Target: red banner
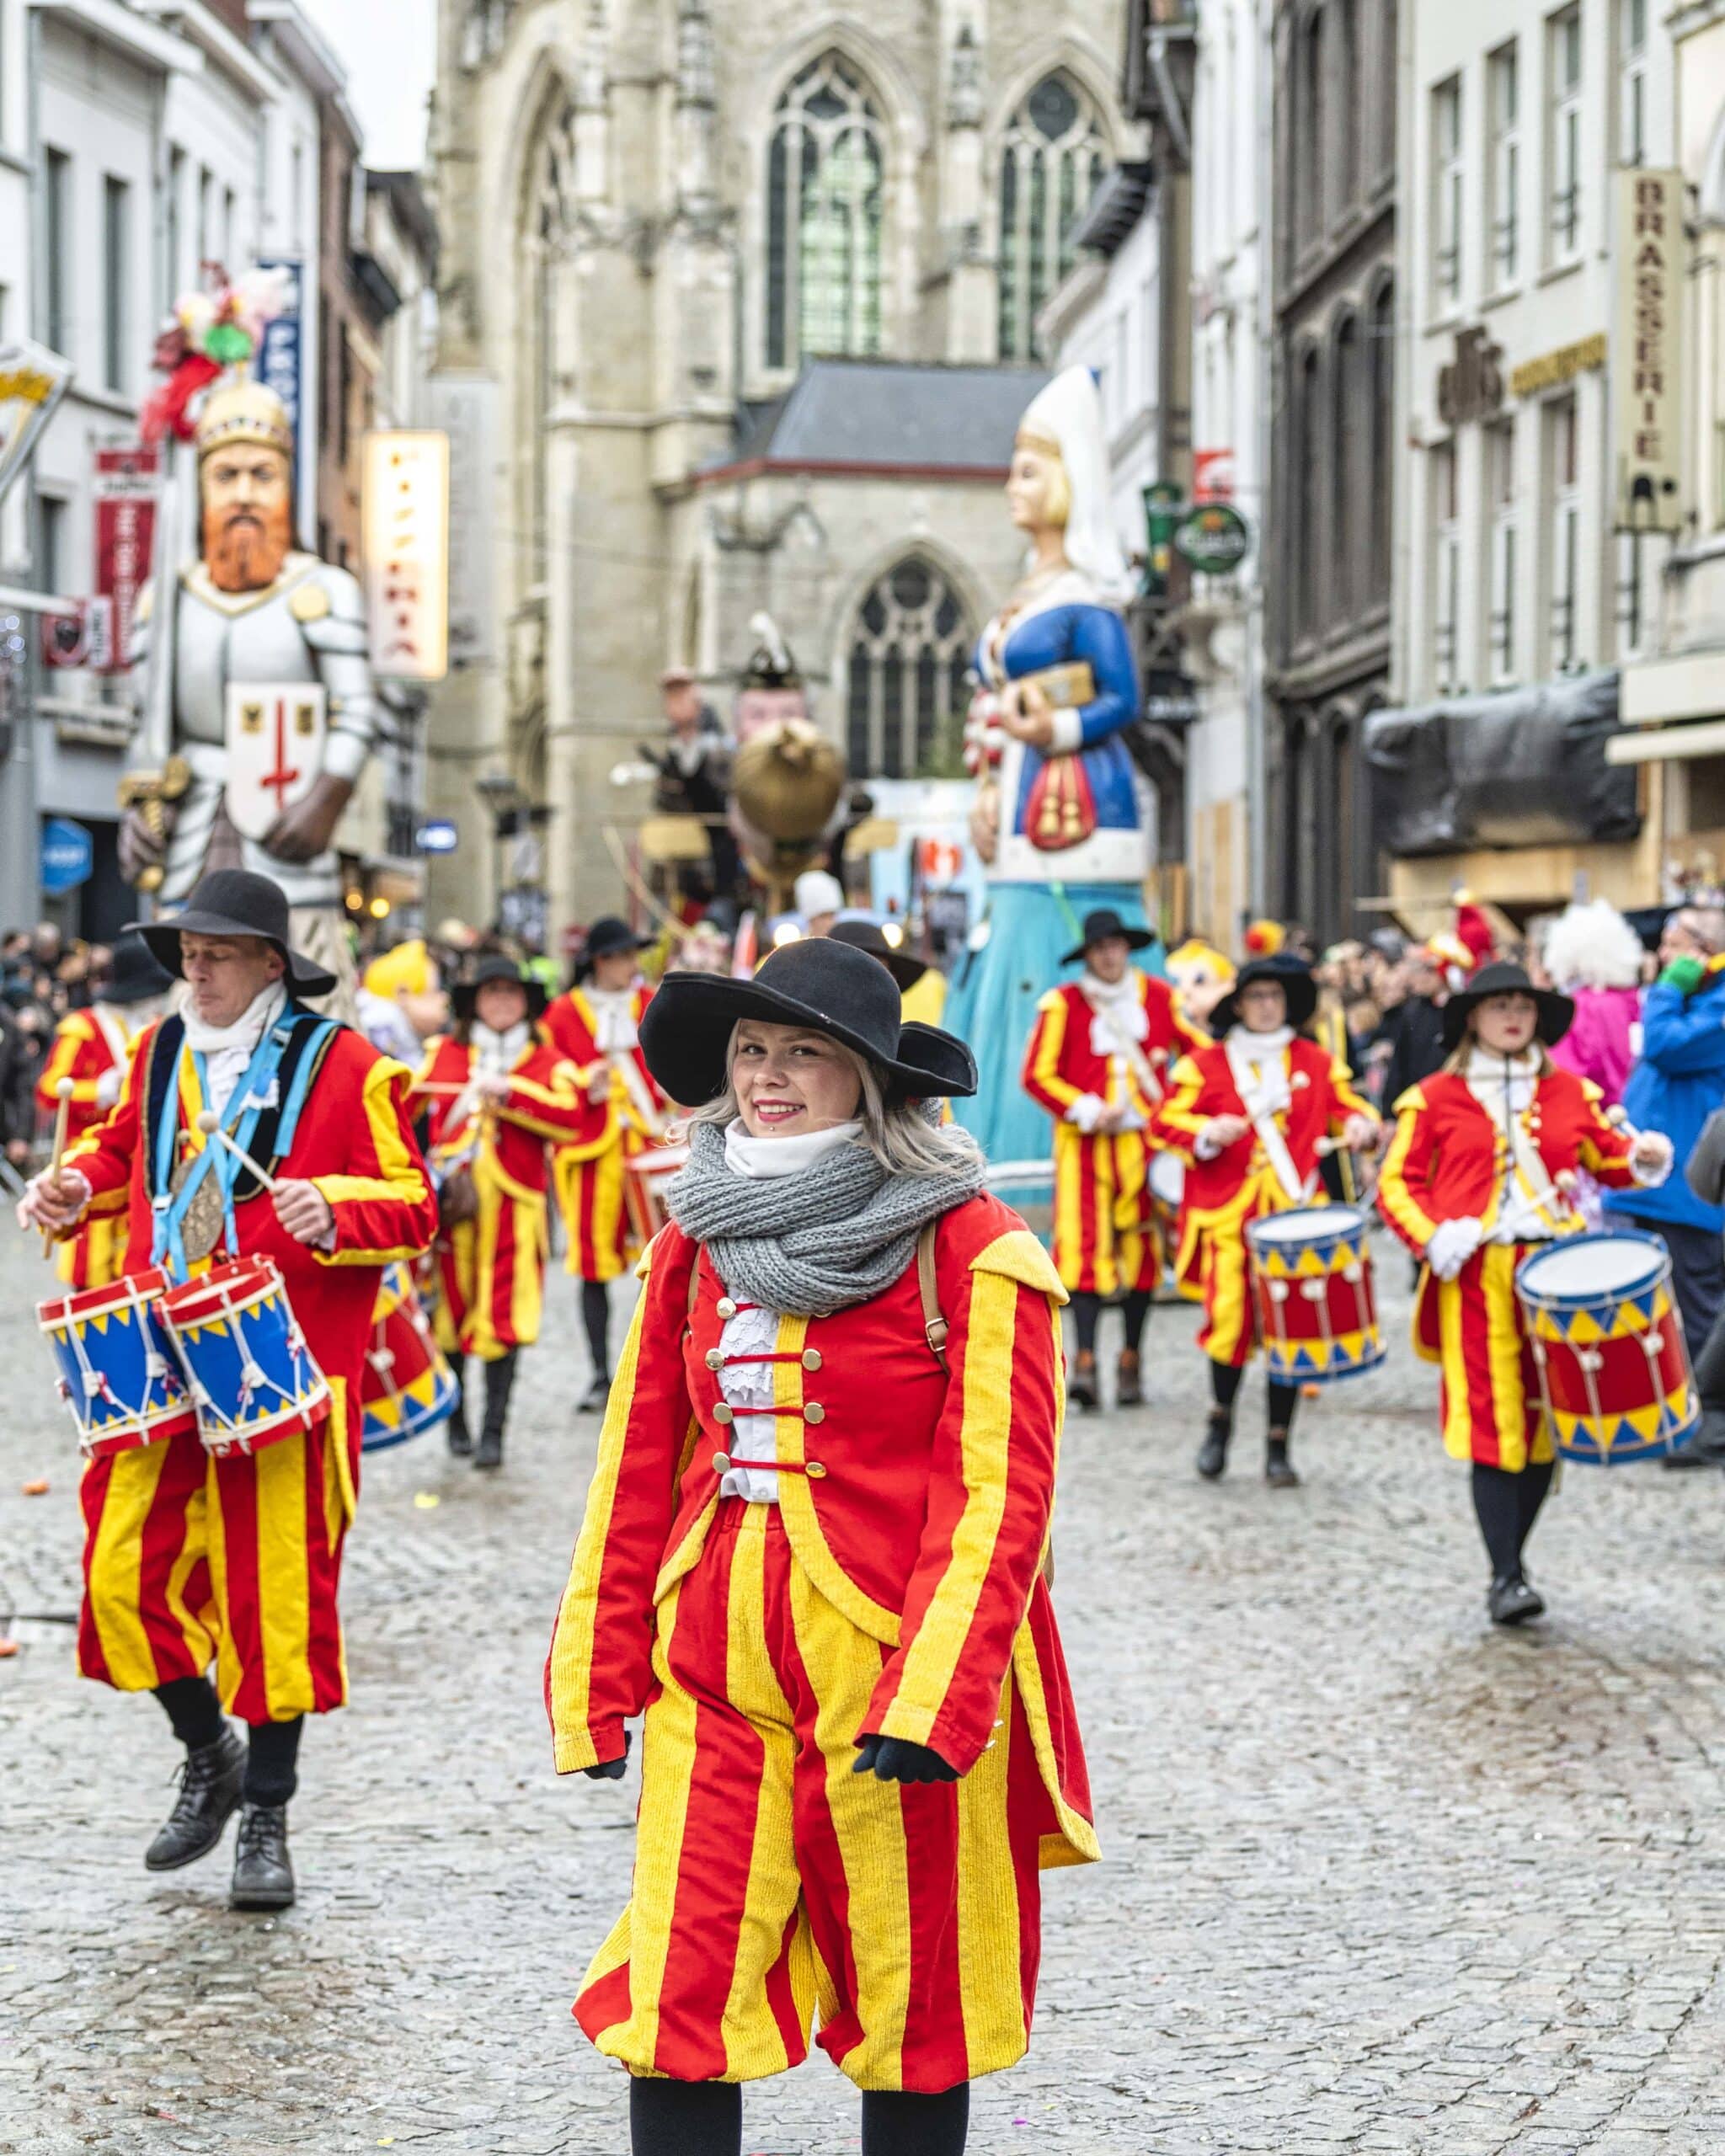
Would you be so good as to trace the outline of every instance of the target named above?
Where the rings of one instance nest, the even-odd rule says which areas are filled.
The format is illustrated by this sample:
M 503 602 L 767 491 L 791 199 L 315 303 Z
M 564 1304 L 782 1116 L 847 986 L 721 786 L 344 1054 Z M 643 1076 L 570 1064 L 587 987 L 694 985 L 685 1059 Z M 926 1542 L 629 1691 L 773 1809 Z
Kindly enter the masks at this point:
M 98 670 L 111 673 L 124 671 L 128 666 L 138 596 L 151 574 L 161 465 L 159 449 L 136 444 L 99 446 L 94 452 L 95 595 L 109 601 L 112 622 L 108 648 Z

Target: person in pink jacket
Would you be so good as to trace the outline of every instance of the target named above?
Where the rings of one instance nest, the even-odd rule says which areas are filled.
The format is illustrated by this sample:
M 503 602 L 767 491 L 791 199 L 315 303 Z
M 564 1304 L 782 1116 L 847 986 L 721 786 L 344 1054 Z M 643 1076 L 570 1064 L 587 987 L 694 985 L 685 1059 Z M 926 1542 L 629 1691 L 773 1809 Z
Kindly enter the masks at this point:
M 1640 981 L 1643 953 L 1640 940 L 1624 916 L 1605 899 L 1571 904 L 1550 926 L 1541 956 L 1553 986 L 1575 1003 L 1573 1024 L 1551 1051 L 1553 1062 L 1599 1086 L 1607 1106 L 1619 1105 L 1639 1047 Z

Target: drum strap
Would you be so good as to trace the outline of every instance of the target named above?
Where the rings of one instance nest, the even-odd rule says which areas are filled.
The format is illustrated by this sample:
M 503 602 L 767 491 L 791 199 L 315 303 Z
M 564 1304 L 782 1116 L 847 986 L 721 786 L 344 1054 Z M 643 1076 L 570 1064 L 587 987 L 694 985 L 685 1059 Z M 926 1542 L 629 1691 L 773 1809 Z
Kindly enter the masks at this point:
M 1106 1004 L 1096 999 L 1081 986 L 1087 1005 L 1117 1045 L 1118 1051 L 1127 1062 L 1144 1097 L 1152 1108 L 1158 1107 L 1165 1097 L 1165 1090 L 1152 1065 L 1140 1046 L 1125 1033 Z

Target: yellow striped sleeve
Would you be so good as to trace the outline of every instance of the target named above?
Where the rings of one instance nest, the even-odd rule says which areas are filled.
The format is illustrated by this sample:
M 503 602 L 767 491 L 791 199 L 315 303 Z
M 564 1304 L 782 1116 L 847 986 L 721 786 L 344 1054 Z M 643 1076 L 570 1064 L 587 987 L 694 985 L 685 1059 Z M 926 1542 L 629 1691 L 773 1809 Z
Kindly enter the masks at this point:
M 1060 1066 L 1067 1033 L 1069 1006 L 1065 996 L 1057 989 L 1044 995 L 1038 1006 L 1038 1017 L 1029 1046 L 1023 1081 L 1026 1091 L 1053 1113 L 1061 1114 L 1081 1097 L 1081 1089 L 1060 1075 Z
M 1426 1108 L 1424 1096 L 1417 1087 L 1404 1094 L 1397 1103 L 1395 1132 L 1380 1172 L 1377 1190 L 1378 1202 L 1386 1220 L 1413 1250 L 1423 1252 L 1439 1225 L 1415 1200 L 1407 1181 L 1408 1155 L 1419 1133 L 1420 1118 Z
M 430 1228 L 422 1232 L 411 1214 L 429 1205 L 430 1192 L 421 1167 L 403 1135 L 398 1105 L 398 1086 L 404 1094 L 412 1080 L 404 1065 L 381 1056 L 366 1070 L 360 1100 L 378 1171 L 375 1176 L 323 1176 L 311 1180 L 333 1209 L 354 1205 L 388 1207 L 387 1220 L 398 1238 L 381 1244 L 370 1235 L 354 1246 L 339 1235 L 335 1250 L 315 1251 L 317 1262 L 329 1266 L 373 1266 L 417 1257 L 430 1241 Z
M 1192 1056 L 1180 1058 L 1170 1073 L 1168 1093 L 1155 1116 L 1151 1134 L 1167 1148 L 1192 1164 L 1194 1144 L 1210 1118 L 1197 1109 L 1203 1086 L 1203 1076 Z
M 99 1107 L 99 1077 L 77 1078 L 74 1070 L 83 1049 L 93 1038 L 88 1021 L 74 1013 L 61 1022 L 51 1045 L 50 1054 L 38 1080 L 36 1089 L 39 1102 L 51 1113 L 58 1107 L 57 1088 L 62 1079 L 72 1078 L 73 1088 L 69 1097 L 72 1104 L 83 1107 Z

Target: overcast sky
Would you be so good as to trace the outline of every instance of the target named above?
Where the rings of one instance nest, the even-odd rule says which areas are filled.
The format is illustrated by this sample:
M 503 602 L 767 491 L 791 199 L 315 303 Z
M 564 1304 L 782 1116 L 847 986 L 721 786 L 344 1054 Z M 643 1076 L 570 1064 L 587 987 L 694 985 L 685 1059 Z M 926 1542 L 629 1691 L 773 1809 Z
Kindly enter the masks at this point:
M 435 80 L 437 0 L 302 0 L 302 5 L 338 54 L 348 72 L 350 102 L 364 131 L 366 163 L 377 170 L 418 168 L 425 143 L 426 101 Z

